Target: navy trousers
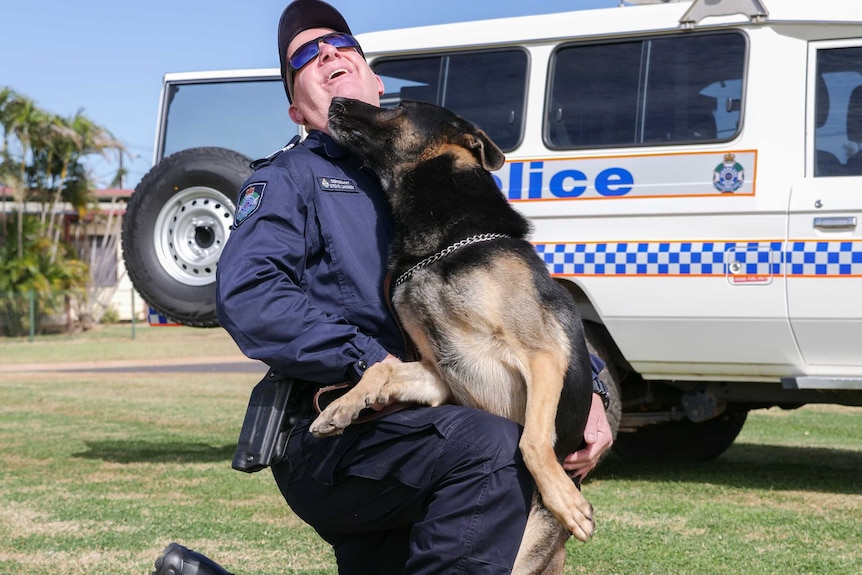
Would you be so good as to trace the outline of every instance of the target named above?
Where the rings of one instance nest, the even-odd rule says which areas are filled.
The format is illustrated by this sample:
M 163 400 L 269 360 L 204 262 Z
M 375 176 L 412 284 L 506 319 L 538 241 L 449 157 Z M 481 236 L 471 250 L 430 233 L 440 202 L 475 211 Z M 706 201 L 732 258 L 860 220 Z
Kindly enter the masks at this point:
M 464 406 L 414 407 L 371 422 L 350 426 L 341 437 L 317 439 L 308 432 L 309 419 L 298 424 L 288 442 L 286 460 L 272 468 L 277 483 L 290 508 L 333 546 L 340 575 L 449 574 L 493 575 L 510 573 L 522 537 L 535 487 L 518 449 L 521 427 L 506 419 Z

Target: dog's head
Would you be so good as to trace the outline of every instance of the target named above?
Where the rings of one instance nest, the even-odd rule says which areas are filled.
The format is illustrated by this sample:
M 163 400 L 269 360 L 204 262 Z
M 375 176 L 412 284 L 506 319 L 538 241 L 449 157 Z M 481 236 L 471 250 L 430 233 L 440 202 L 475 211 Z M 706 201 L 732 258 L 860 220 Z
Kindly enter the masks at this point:
M 405 100 L 394 108 L 381 108 L 347 98 L 334 98 L 329 108 L 329 127 L 334 140 L 358 157 L 378 175 L 384 188 L 391 188 L 398 185 L 403 175 L 421 163 L 445 155 L 450 156 L 458 169 L 481 169 L 492 171 L 502 167 L 505 157 L 501 151 L 482 130 L 448 110 L 429 103 Z

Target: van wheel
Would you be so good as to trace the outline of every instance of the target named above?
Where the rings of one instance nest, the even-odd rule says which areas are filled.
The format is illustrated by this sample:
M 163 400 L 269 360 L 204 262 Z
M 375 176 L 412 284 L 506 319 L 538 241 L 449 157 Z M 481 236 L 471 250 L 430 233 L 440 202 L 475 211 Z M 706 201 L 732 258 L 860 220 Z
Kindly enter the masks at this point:
M 620 363 L 617 359 L 616 348 L 604 326 L 595 322 L 583 321 L 588 351 L 601 358 L 606 364 L 604 369 L 600 372 L 599 377 L 608 387 L 609 395 L 609 405 L 606 411 L 606 415 L 611 428 L 613 440 L 616 440 L 620 424 L 622 411 L 621 376 Z
M 716 418 L 700 423 L 685 420 L 642 427 L 633 432 L 619 433 L 613 447 L 614 452 L 625 460 L 646 461 L 703 462 L 715 459 L 730 447 L 740 432 L 747 418 L 747 410 L 727 411 Z
M 235 210 L 234 200 L 242 184 L 251 172 L 249 159 L 244 155 L 223 148 L 205 147 L 185 150 L 165 158 L 149 171 L 136 188 L 127 206 L 122 229 L 122 243 L 125 265 L 135 288 L 150 306 L 171 319 L 186 325 L 198 327 L 218 327 L 215 309 L 215 280 L 218 259 L 230 232 Z

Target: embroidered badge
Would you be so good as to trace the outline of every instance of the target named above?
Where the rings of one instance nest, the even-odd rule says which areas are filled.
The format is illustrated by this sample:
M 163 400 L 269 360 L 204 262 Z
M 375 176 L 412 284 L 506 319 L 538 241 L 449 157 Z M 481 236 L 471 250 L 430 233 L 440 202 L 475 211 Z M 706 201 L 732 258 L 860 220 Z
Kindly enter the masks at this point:
M 357 192 L 357 186 L 352 180 L 329 177 L 318 177 L 318 181 L 320 186 L 323 191 L 352 192 Z
M 742 165 L 735 161 L 735 154 L 729 153 L 724 156 L 724 162 L 720 164 L 715 168 L 713 176 L 713 182 L 715 189 L 723 193 L 731 193 L 736 191 L 741 188 L 744 182 L 744 169 Z
M 266 186 L 265 182 L 251 183 L 246 187 L 240 195 L 235 217 L 235 226 L 240 224 L 257 210 L 261 203 L 263 192 Z

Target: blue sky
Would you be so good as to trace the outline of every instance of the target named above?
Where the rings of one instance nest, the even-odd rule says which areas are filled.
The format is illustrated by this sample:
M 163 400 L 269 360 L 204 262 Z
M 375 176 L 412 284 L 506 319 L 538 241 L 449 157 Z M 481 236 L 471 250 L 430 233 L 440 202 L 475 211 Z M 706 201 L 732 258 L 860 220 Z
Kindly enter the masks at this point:
M 67 117 L 82 109 L 89 118 L 113 133 L 137 157 L 130 165 L 125 187 L 133 189 L 151 165 L 158 102 L 163 74 L 168 72 L 277 67 L 276 26 L 286 0 L 261 0 L 242 2 L 235 0 L 212 0 L 205 2 L 182 0 L 148 0 L 132 2 L 121 0 L 80 0 L 76 2 L 38 2 L 31 0 L 0 0 L 0 86 L 7 86 L 36 101 L 42 109 Z M 431 24 L 619 5 L 619 0 L 439 0 L 420 2 L 397 0 L 329 0 L 345 15 L 354 33 Z M 103 185 L 109 182 L 117 166 L 107 160 L 95 159 L 90 163 L 94 177 Z

